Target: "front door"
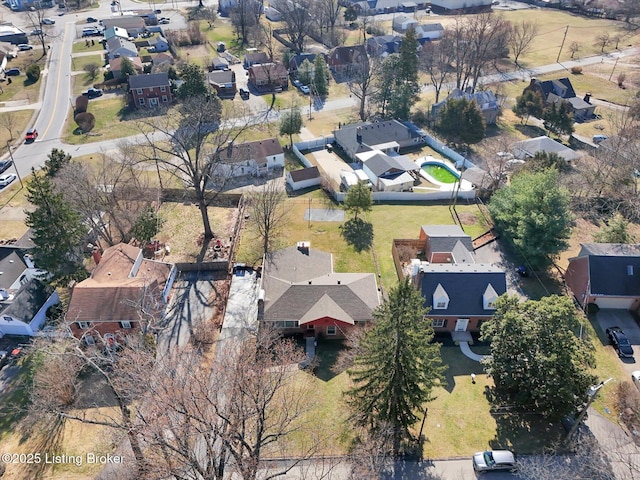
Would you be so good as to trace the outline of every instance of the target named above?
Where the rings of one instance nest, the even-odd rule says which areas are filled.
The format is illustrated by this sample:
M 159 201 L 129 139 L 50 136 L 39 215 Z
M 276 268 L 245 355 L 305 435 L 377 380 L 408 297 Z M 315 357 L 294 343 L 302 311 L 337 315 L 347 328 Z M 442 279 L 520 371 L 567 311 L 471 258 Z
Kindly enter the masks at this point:
M 466 319 L 460 318 L 461 319 L 457 319 L 455 329 L 455 331 L 466 331 L 468 326 L 469 320 L 470 319 Z

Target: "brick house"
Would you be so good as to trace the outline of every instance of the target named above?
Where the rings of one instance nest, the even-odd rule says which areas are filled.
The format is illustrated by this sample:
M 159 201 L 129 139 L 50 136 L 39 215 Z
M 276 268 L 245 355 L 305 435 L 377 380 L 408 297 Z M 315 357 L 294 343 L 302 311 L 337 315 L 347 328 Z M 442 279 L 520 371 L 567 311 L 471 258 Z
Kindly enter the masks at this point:
M 335 47 L 329 52 L 327 64 L 335 76 L 344 76 L 349 77 L 368 70 L 369 66 L 369 61 L 365 45 L 358 45 L 354 46 L 341 46 Z
M 506 292 L 506 276 L 503 270 L 496 266 L 476 263 L 471 238 L 457 225 L 422 225 L 418 240 L 393 239 L 392 254 L 399 278 L 409 277 L 425 299 L 424 305 L 430 309 L 427 318 L 431 319 L 435 332 L 478 332 L 482 322 L 491 318 L 495 310 L 495 301 Z
M 233 98 L 237 92 L 236 83 L 236 73 L 232 70 L 215 70 L 206 74 L 207 80 L 220 98 Z
M 334 273 L 332 254 L 316 250 L 312 250 L 308 242 L 299 242 L 297 246 L 277 251 L 265 259 L 264 263 L 261 288 L 264 292 L 264 300 L 259 305 L 259 317 L 262 322 L 272 325 L 284 334 L 301 334 L 314 337 L 323 336 L 329 339 L 344 338 L 350 329 L 365 325 L 373 319 L 373 310 L 381 304 L 375 273 Z
M 168 300 L 170 290 L 177 272 L 174 265 L 144 258 L 141 249 L 130 245 L 121 243 L 105 250 L 103 254 L 94 256 L 98 263 L 90 277 L 74 286 L 66 316 L 66 320 L 73 335 L 82 340 L 89 346 L 98 342 L 115 341 L 130 333 L 139 331 L 161 315 Z
M 259 140 L 237 144 L 232 143 L 222 148 L 214 154 L 220 157 L 213 163 L 215 171 L 211 172 L 211 177 L 221 177 L 226 179 L 236 177 L 249 175 L 258 176 L 264 175 L 275 169 L 283 169 L 285 160 L 284 152 L 276 137 L 272 138 Z
M 265 63 L 254 65 L 248 68 L 249 77 L 249 81 L 258 91 L 265 92 L 284 90 L 288 88 L 288 71 L 284 65 L 277 63 Z
M 122 57 L 109 60 L 109 67 L 115 79 L 120 79 L 125 77 L 121 70 L 122 61 Z M 140 57 L 132 57 L 128 59 L 132 64 L 134 68 L 139 75 L 143 73 L 144 68 Z
M 157 107 L 160 105 L 170 105 L 173 100 L 170 82 L 167 72 L 150 74 L 130 76 L 128 81 L 133 103 L 137 108 L 142 107 Z

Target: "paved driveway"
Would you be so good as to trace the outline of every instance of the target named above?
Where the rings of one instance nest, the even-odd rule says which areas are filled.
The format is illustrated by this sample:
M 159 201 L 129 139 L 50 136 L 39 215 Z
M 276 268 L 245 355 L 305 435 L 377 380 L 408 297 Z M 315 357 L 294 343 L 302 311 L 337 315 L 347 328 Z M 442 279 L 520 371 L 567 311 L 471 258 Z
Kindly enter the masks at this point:
M 343 170 L 351 172 L 354 170 L 337 155 L 333 153 L 329 153 L 326 149 L 314 151 L 312 154 L 316 159 L 320 168 L 325 174 L 339 185 L 341 181 L 340 175 Z
M 605 333 L 606 329 L 614 326 L 618 326 L 624 331 L 635 350 L 636 358 L 640 359 L 640 328 L 631 313 L 625 310 L 609 309 L 602 309 L 596 315 L 596 319 L 602 331 L 602 340 L 607 346 L 609 342 Z M 636 359 L 621 359 L 626 371 L 630 374 L 632 371 L 640 369 Z M 609 346 L 612 352 L 614 353 L 613 347 Z

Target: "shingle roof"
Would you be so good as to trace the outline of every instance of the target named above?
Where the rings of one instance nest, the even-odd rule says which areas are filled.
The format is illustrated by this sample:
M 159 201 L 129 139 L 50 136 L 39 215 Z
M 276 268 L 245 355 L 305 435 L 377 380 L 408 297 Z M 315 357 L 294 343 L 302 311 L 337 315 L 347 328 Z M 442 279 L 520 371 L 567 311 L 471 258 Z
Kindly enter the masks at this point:
M 107 47 L 108 52 L 114 52 L 120 49 L 125 49 L 132 52 L 136 52 L 137 56 L 137 49 L 134 43 L 126 39 L 119 37 L 115 36 L 106 41 Z
M 222 161 L 228 163 L 232 163 L 243 162 L 250 159 L 254 160 L 257 164 L 262 164 L 267 162 L 267 157 L 277 155 L 284 154 L 281 146 L 276 138 L 268 138 L 270 139 L 257 140 L 253 142 L 249 142 L 222 147 L 218 153 Z
M 99 283 L 104 282 L 110 282 L 116 279 L 128 279 L 132 269 L 141 252 L 140 249 L 131 245 L 121 243 L 114 246 L 107 248 L 103 253 L 99 264 L 96 266 L 91 275 L 92 279 Z
M 558 142 L 546 136 L 541 136 L 514 143 L 511 148 L 517 156 L 522 156 L 517 153 L 521 152 L 527 156 L 534 156 L 536 152 L 552 152 L 557 154 L 561 157 L 568 161 L 580 158 L 580 154 Z
M 33 279 L 22 286 L 15 295 L 13 300 L 3 310 L 0 304 L 1 313 L 23 321 L 28 324 L 38 312 L 53 293 L 54 291 L 53 287 L 46 285 L 37 279 Z
M 575 91 L 569 79 L 567 77 L 558 79 L 542 81 L 538 80 L 535 82 L 539 87 L 542 90 L 545 100 L 551 92 L 557 95 L 564 90 L 564 95 L 560 95 L 565 99 L 576 96 Z
M 640 256 L 640 244 L 601 243 L 590 243 L 586 244 L 581 244 L 581 249 L 579 255 L 580 257 L 588 255 L 611 256 Z
M 129 76 L 129 84 L 130 88 L 149 88 L 161 86 L 170 86 L 170 83 L 168 75 L 166 72 L 160 73 Z
M 320 175 L 317 165 L 312 167 L 306 168 L 290 171 L 289 173 L 293 181 L 296 182 L 318 178 Z
M 278 250 L 267 257 L 264 269 L 265 276 L 279 279 L 286 282 L 300 282 L 332 273 L 332 258 L 331 254 L 311 248 L 308 249 L 308 253 L 301 252 L 297 247 L 289 247 L 289 248 Z
M 112 71 L 116 71 L 120 70 L 123 57 L 120 57 L 109 60 L 109 66 Z M 133 65 L 136 70 L 142 72 L 143 68 L 142 60 L 138 57 L 127 57 L 128 59 Z
M 270 82 L 277 81 L 282 78 L 287 78 L 288 72 L 285 66 L 281 64 L 277 63 L 265 63 L 261 64 L 257 64 L 249 67 L 249 71 L 253 73 L 254 76 L 257 81 L 265 81 Z
M 592 295 L 600 295 L 623 296 L 638 297 L 640 294 L 640 256 L 629 256 L 589 255 L 589 264 L 590 291 Z
M 419 132 L 413 129 L 397 120 L 387 120 L 389 121 L 371 122 L 362 122 L 343 126 L 339 129 L 334 131 L 334 135 L 337 143 L 344 149 L 349 152 L 353 152 L 357 153 L 371 150 L 372 147 L 386 143 L 418 138 L 422 137 Z
M 143 19 L 139 17 L 131 16 L 133 17 L 122 16 L 120 17 L 112 18 L 103 20 L 103 25 L 105 28 L 109 28 L 113 26 L 117 26 L 126 29 L 136 28 L 141 29 L 145 27 L 145 23 Z
M 236 79 L 234 71 L 230 70 L 223 71 L 218 70 L 216 71 L 210 72 L 206 74 L 207 80 L 210 84 L 214 84 L 219 85 L 224 84 L 235 83 Z
M 13 284 L 24 271 L 27 268 L 23 258 L 23 252 L 14 248 L 0 247 L 0 288 L 7 289 Z

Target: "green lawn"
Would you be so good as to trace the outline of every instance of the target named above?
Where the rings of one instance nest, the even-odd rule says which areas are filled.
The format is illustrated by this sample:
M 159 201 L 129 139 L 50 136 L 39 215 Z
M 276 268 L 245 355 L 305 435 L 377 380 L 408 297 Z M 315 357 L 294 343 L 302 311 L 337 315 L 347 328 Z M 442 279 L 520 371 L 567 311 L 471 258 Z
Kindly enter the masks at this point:
M 96 51 L 95 52 L 103 51 L 104 49 L 101 42 L 95 41 L 95 44 L 87 46 L 84 40 L 81 40 L 74 43 L 72 47 L 72 53 L 80 53 Z
M 31 103 L 37 102 L 42 79 L 42 74 L 36 82 L 30 82 L 25 75 L 25 71 L 28 66 L 35 64 L 40 66 L 41 72 L 46 66 L 46 57 L 42 57 L 42 50 L 31 50 L 24 52 L 20 52 L 17 58 L 8 60 L 7 69 L 16 67 L 20 69 L 21 73 L 19 76 L 9 77 L 7 80 L 0 83 L 0 103 L 7 101 L 27 100 Z
M 83 71 L 85 66 L 92 63 L 102 67 L 104 64 L 104 56 L 100 54 L 93 55 L 72 57 L 72 71 Z M 102 73 L 98 73 L 98 78 L 102 79 Z M 98 80 L 93 80 L 94 82 Z

